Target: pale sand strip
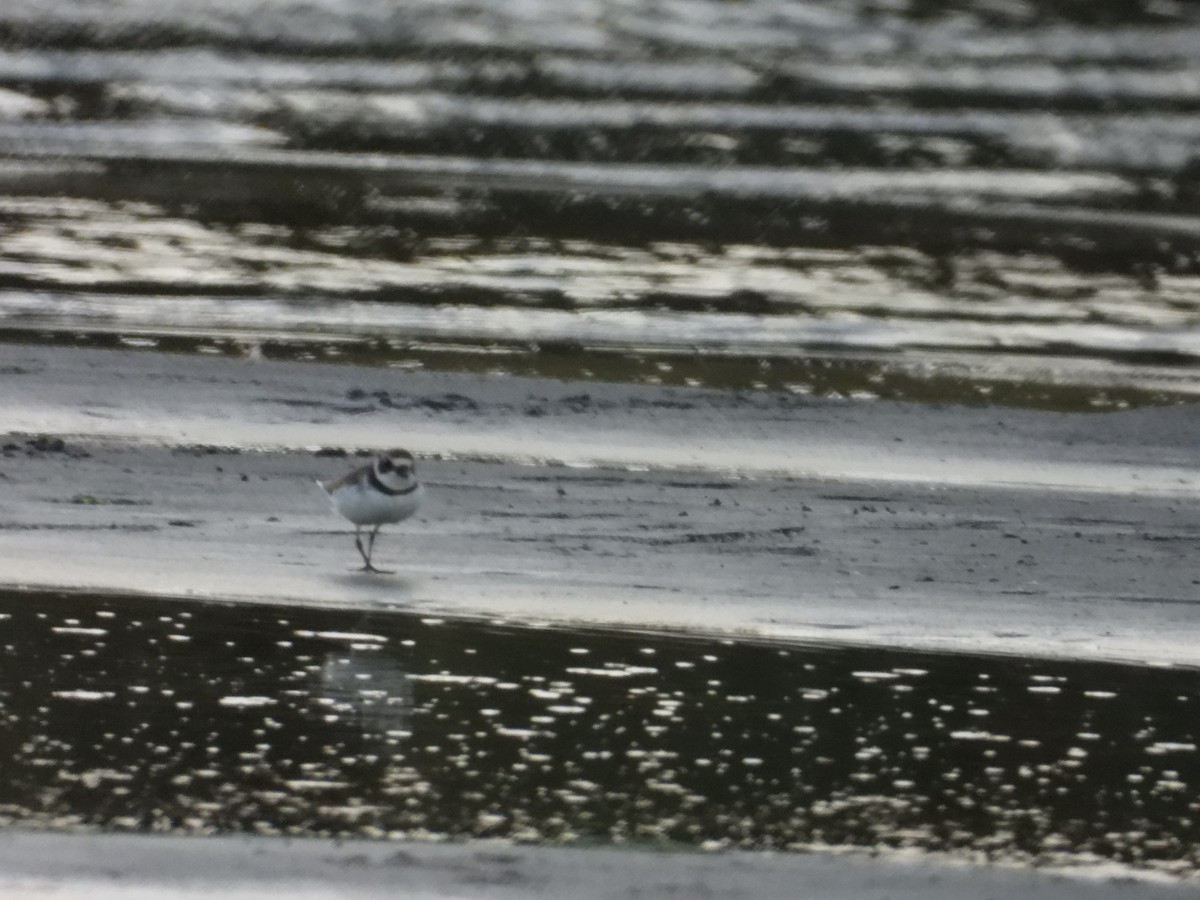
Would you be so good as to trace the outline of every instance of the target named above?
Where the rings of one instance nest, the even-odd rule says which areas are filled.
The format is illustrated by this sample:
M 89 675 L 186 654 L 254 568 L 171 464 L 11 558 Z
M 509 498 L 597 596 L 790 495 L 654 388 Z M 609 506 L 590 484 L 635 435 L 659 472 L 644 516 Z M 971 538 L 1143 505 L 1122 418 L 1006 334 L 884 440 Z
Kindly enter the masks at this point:
M 1194 664 L 1200 621 L 1195 614 L 1200 569 L 1189 557 L 1200 528 L 1192 470 L 1196 412 L 1189 408 L 1078 415 L 872 403 L 801 402 L 696 391 L 409 373 L 342 367 L 7 346 L 0 373 L 0 417 L 14 431 L 61 433 L 91 456 L 16 451 L 0 461 L 0 580 L 4 585 L 115 591 L 464 614 L 937 649 Z M 312 480 L 335 476 L 356 462 L 278 450 L 320 446 L 408 447 L 447 458 L 422 463 L 430 500 L 418 518 L 383 533 L 378 560 L 400 571 L 389 579 L 358 574 L 347 524 L 333 516 Z M 173 452 L 162 444 L 193 443 L 271 447 L 273 451 L 211 456 Z M 580 469 L 587 460 L 626 468 Z M 534 464 L 535 456 L 572 465 Z
M 685 854 L 613 849 L 536 848 L 489 842 L 443 845 L 434 844 L 252 838 L 209 838 L 7 833 L 0 836 L 0 894 L 13 900 L 48 897 L 85 900 L 222 897 L 374 900 L 383 897 L 515 900 L 522 898 L 646 898 L 650 897 L 759 898 L 820 898 L 826 900 L 934 900 L 975 897 L 1022 897 L 1028 900 L 1164 900 L 1194 895 L 1194 887 L 1149 878 L 1141 880 L 1114 872 L 1060 873 L 955 864 L 936 857 L 873 859 L 860 855 L 723 853 Z

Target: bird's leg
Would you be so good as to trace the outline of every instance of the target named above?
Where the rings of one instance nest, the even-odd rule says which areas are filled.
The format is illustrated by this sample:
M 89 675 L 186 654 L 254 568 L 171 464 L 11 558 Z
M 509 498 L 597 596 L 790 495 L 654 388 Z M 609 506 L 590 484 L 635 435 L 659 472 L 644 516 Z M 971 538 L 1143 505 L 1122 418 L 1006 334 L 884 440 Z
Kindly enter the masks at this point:
M 364 570 L 376 573 L 385 574 L 392 574 L 391 570 L 385 570 L 377 569 L 371 562 L 371 558 L 375 541 L 378 535 L 381 525 L 376 525 L 369 535 L 367 549 L 364 555 L 365 563 Z
M 373 553 L 373 547 L 380 529 L 381 525 L 376 525 L 370 534 L 368 543 L 367 558 L 368 564 L 370 564 L 370 559 Z
M 361 539 L 361 526 L 356 525 L 355 534 L 355 545 L 357 549 L 364 561 L 363 569 L 369 571 L 373 570 L 368 552 L 364 550 Z

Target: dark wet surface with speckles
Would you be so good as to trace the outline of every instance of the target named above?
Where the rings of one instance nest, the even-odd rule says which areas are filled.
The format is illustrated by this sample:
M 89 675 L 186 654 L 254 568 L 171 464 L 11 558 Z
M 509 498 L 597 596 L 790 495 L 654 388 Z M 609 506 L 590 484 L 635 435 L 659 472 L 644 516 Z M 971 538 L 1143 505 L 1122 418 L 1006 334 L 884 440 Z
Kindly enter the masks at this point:
M 1027 861 L 1109 860 L 1176 871 L 1195 871 L 1199 674 L 1190 670 L 763 644 L 444 620 L 410 616 L 11 592 L 0 597 L 0 648 L 9 677 L 0 689 L 0 749 L 9 761 L 0 795 L 0 820 L 8 824 L 115 829 L 353 836 L 501 836 L 530 841 L 779 848 L 819 845 L 927 849 Z

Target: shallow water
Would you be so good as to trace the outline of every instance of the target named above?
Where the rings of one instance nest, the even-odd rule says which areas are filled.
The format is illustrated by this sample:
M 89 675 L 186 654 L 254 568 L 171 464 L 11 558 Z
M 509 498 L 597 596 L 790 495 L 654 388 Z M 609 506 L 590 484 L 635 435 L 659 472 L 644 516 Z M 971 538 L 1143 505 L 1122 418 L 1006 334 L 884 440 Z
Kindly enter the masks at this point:
M 1200 778 L 1195 707 L 1200 701 L 1200 672 L 1123 666 L 867 650 L 764 646 L 749 642 L 529 627 L 380 614 L 21 592 L 0 595 L 0 647 L 9 677 L 0 689 L 0 750 L 7 761 L 0 787 L 0 824 L 194 833 L 231 832 L 449 838 L 498 835 L 527 841 L 775 848 L 831 845 L 878 849 L 909 847 L 991 858 L 1082 863 L 1103 860 L 1190 873 L 1199 866 L 1196 791 Z
M 268 5 L 136 0 L 101 15 L 92 2 L 20 3 L 0 8 L 0 340 L 115 341 L 147 348 L 244 351 L 409 368 L 464 369 L 790 391 L 828 395 L 1102 410 L 1191 401 L 1200 387 L 1200 217 L 1196 216 L 1195 109 L 1200 103 L 1200 14 L 1184 4 L 730 2 L 622 3 L 407 3 L 403 17 L 378 0 L 327 0 L 284 13 Z M 822 376 L 827 359 L 848 377 Z

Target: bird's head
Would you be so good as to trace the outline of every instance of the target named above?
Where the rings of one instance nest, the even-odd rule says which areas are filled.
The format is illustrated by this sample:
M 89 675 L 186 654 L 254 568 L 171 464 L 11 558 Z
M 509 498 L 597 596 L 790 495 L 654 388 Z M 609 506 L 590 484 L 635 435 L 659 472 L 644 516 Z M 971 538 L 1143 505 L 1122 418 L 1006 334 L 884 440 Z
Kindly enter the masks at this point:
M 403 490 L 410 487 L 416 483 L 415 462 L 412 454 L 404 450 L 392 450 L 377 458 L 374 464 L 374 472 L 378 480 L 390 490 Z

